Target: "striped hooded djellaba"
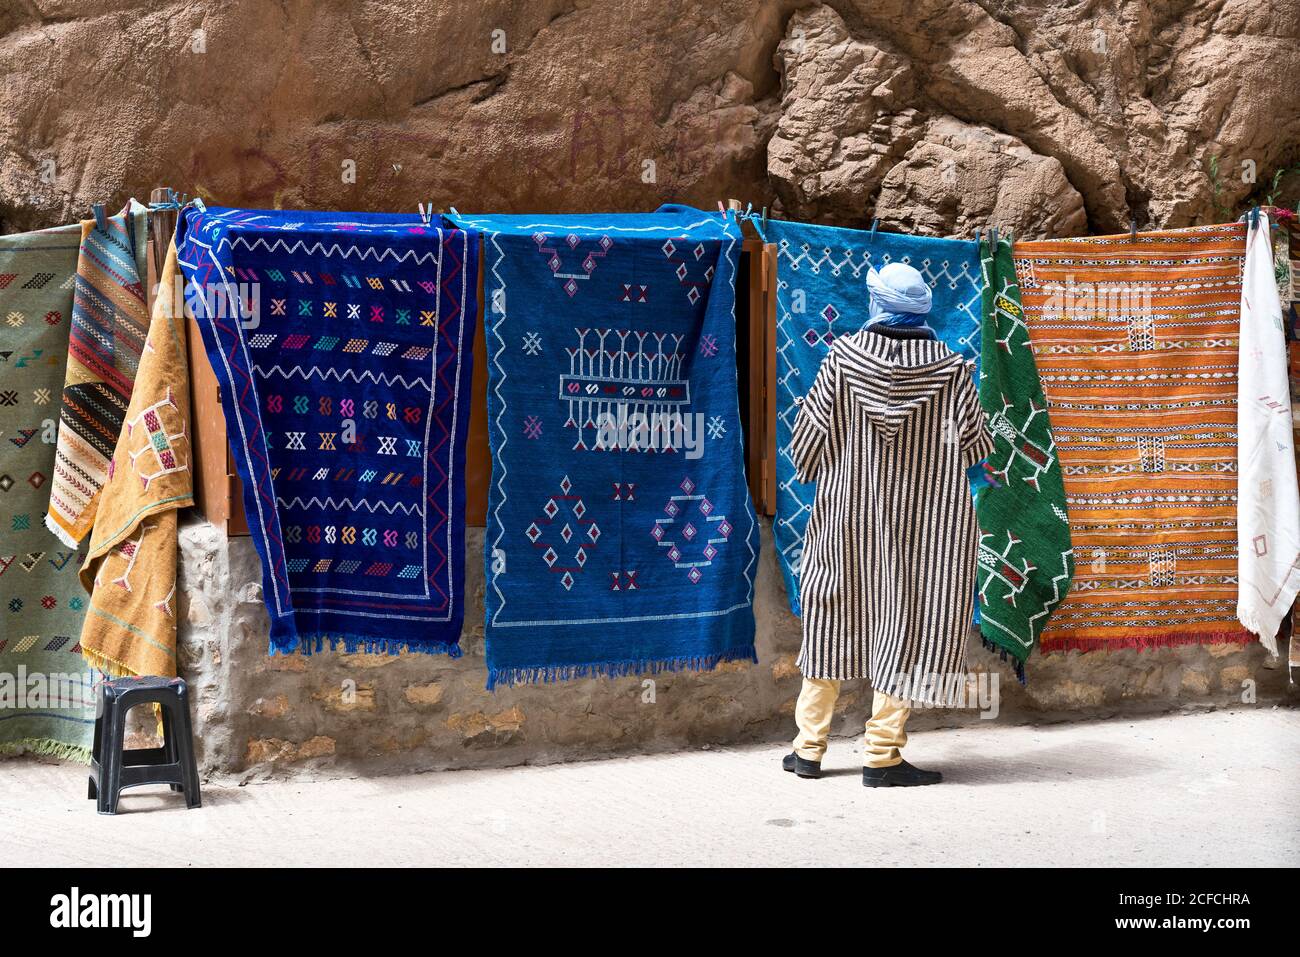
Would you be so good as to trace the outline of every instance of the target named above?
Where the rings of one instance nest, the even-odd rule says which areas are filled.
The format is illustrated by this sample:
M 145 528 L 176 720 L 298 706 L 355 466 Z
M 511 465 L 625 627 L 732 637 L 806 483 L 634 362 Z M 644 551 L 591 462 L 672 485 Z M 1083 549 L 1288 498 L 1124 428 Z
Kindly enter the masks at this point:
M 799 481 L 818 483 L 802 556 L 803 643 L 797 663 L 805 677 L 829 679 L 868 678 L 874 688 L 903 699 L 937 705 L 957 704 L 963 694 L 967 637 L 973 613 L 978 525 L 965 470 L 989 455 L 992 445 L 971 373 L 962 357 L 937 340 L 893 337 L 868 330 L 835 340 L 798 412 L 791 443 Z

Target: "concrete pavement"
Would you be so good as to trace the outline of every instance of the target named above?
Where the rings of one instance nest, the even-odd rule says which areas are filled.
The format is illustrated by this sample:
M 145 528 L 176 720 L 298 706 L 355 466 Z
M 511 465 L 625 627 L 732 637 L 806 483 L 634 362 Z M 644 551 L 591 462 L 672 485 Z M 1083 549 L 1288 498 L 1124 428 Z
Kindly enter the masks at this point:
M 1207 866 L 1300 865 L 1300 710 L 1261 708 L 1046 726 L 988 726 L 917 733 L 906 751 L 913 763 L 942 770 L 948 780 L 937 788 L 868 790 L 861 787 L 855 741 L 833 739 L 824 780 L 802 780 L 778 770 L 786 745 L 723 748 L 548 766 L 370 778 L 206 784 L 203 809 L 186 812 L 181 797 L 157 788 L 126 791 L 118 817 L 99 817 L 86 797 L 85 768 L 31 759 L 0 761 L 0 857 L 7 866 L 150 864 L 283 866 L 452 865 L 918 865 Z

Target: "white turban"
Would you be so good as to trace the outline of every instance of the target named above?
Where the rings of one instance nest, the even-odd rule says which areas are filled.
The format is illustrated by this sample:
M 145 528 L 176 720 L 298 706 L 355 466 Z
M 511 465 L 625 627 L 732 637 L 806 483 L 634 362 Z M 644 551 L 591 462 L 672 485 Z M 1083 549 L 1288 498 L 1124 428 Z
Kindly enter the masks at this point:
M 931 290 L 918 270 L 903 263 L 889 263 L 879 271 L 869 267 L 867 284 L 870 295 L 869 312 L 869 324 L 884 322 L 894 325 L 918 326 L 924 324 L 923 316 L 930 312 L 932 300 Z

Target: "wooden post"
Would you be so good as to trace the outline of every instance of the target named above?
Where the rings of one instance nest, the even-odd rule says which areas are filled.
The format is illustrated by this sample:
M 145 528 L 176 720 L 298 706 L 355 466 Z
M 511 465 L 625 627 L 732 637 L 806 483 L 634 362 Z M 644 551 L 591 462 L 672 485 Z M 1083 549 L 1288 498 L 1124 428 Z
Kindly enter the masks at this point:
M 465 481 L 466 485 L 466 525 L 472 527 L 486 526 L 488 489 L 491 481 L 492 465 L 489 444 L 489 425 L 487 413 L 488 346 L 485 311 L 491 305 L 485 303 L 484 263 L 485 251 L 481 242 L 479 248 L 479 280 L 477 287 L 478 319 L 476 325 L 476 341 L 473 348 L 472 390 L 466 449 Z
M 186 318 L 186 332 L 191 398 L 191 469 L 193 474 L 195 507 L 199 514 L 229 535 L 249 535 L 242 503 L 242 488 L 228 448 L 225 419 L 221 406 L 220 388 L 206 354 L 200 329 L 191 315 Z M 151 292 L 156 286 L 156 274 L 160 273 L 180 215 L 178 210 L 164 210 L 151 213 Z M 151 202 L 165 202 L 171 193 L 161 188 L 152 191 Z

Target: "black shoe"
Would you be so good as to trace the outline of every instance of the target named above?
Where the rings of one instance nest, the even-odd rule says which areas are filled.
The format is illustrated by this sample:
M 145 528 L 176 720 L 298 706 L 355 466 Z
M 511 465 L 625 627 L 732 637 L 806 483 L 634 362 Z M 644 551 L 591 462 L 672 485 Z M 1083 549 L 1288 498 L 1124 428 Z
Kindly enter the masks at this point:
M 863 786 L 868 787 L 888 787 L 895 786 L 906 787 L 939 784 L 942 780 L 942 774 L 938 772 L 921 770 L 909 764 L 905 759 L 895 766 L 879 768 L 863 767 Z
M 793 752 L 783 757 L 782 766 L 785 771 L 794 773 L 801 778 L 820 778 L 822 774 L 820 762 L 804 759 Z

